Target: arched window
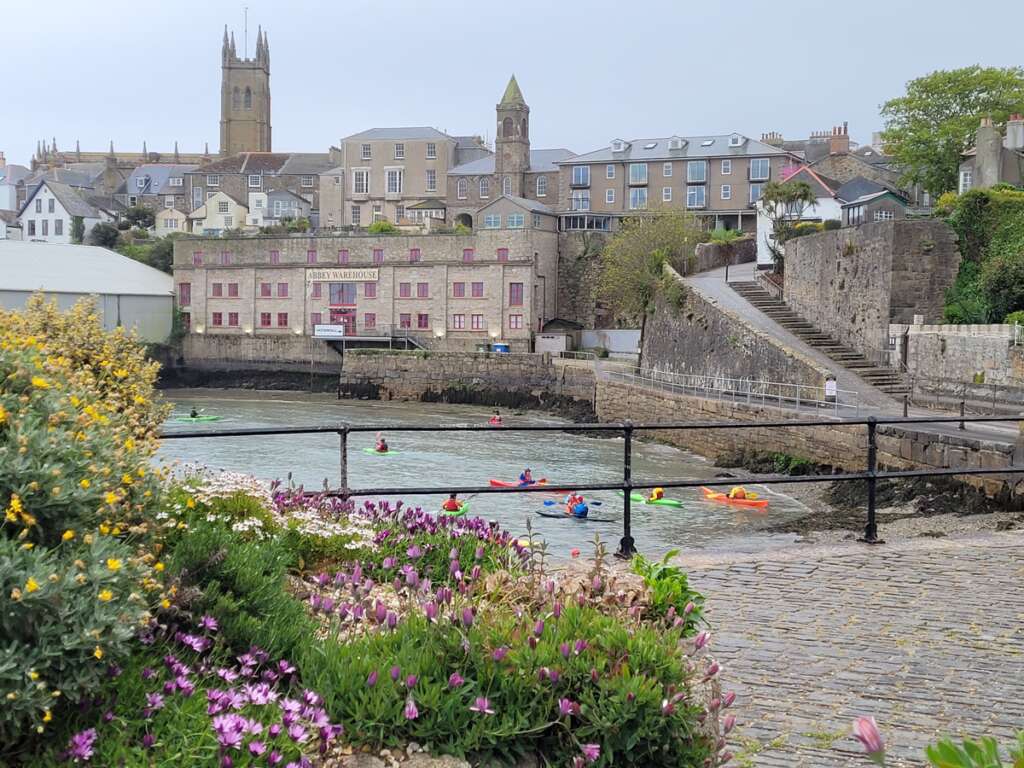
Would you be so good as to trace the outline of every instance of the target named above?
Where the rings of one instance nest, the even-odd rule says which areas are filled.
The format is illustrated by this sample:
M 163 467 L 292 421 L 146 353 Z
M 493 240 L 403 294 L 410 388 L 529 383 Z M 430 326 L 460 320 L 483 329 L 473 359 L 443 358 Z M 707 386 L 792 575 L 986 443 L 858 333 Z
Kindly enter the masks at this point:
M 480 198 L 489 198 L 489 186 L 490 186 L 488 177 L 481 177 L 479 181 L 479 194 Z
M 240 90 L 237 86 L 233 88 L 232 99 L 232 109 L 237 110 L 240 108 L 241 98 Z
M 457 182 L 457 199 L 466 199 L 468 196 L 468 180 L 464 178 L 460 178 Z
M 520 134 L 523 139 L 528 138 L 528 123 L 525 117 L 521 121 L 521 129 Z
M 546 196 L 547 188 L 547 176 L 538 176 L 536 180 L 536 196 L 541 197 Z
M 514 128 L 514 123 L 511 117 L 506 117 L 502 122 L 502 129 L 501 133 L 503 138 L 511 138 L 513 134 Z
M 251 88 L 247 86 L 244 93 L 244 110 L 252 110 L 252 93 Z
M 502 180 L 502 194 L 508 196 L 512 196 L 512 180 L 510 176 L 504 176 Z

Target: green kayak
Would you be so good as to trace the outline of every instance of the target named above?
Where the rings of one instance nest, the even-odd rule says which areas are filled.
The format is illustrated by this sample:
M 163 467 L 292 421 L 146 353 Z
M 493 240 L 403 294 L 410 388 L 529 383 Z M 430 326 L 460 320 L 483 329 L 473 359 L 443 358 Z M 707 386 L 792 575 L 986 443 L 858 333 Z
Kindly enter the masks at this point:
M 466 502 L 462 502 L 458 510 L 453 512 L 443 509 L 438 510 L 440 515 L 452 517 L 461 517 L 467 514 L 469 510 L 469 504 Z
M 223 417 L 215 415 L 199 415 L 194 417 L 190 416 L 177 417 L 174 421 L 188 423 L 211 422 L 220 420 Z
M 678 500 L 668 498 L 664 498 L 652 501 L 642 494 L 636 493 L 631 493 L 630 496 L 631 501 L 648 505 L 664 506 L 678 508 L 683 507 L 683 503 Z M 617 492 L 620 497 L 624 495 L 621 490 Z
M 369 455 L 380 456 L 389 456 L 394 455 L 400 453 L 398 450 L 390 449 L 386 452 L 382 452 L 378 451 L 371 447 L 367 447 L 362 449 L 364 453 Z

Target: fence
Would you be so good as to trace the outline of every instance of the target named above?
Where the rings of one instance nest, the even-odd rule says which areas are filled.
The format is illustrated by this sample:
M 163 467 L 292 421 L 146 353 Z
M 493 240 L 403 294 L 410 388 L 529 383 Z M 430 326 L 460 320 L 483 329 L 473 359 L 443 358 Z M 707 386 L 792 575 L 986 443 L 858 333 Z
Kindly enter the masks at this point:
M 168 433 L 162 434 L 162 439 L 190 439 L 336 433 L 339 437 L 339 487 L 325 493 L 342 498 L 395 496 L 404 494 L 419 495 L 562 492 L 575 491 L 621 491 L 623 495 L 623 533 L 617 555 L 625 559 L 637 552 L 631 530 L 631 491 L 656 488 L 688 488 L 759 484 L 836 482 L 864 481 L 867 489 L 867 506 L 863 542 L 873 544 L 880 543 L 876 518 L 876 488 L 878 479 L 887 479 L 965 475 L 1007 475 L 1024 473 L 1024 466 L 993 468 L 951 468 L 893 471 L 877 471 L 877 426 L 887 424 L 958 423 L 959 417 L 922 417 L 879 419 L 871 417 L 866 419 L 781 421 L 752 423 L 738 422 L 692 422 L 649 424 L 618 423 L 600 424 L 508 426 L 501 429 L 472 425 L 337 425 L 302 427 L 255 428 Z M 544 486 L 511 487 L 469 486 L 350 488 L 348 480 L 348 439 L 350 434 L 375 433 L 385 429 L 389 432 L 461 432 L 488 431 L 495 439 L 512 432 L 620 432 L 623 436 L 622 482 L 589 482 L 561 483 L 556 480 Z M 635 481 L 632 474 L 632 447 L 634 434 L 640 431 L 799 428 L 838 425 L 866 427 L 865 471 L 825 475 L 794 476 L 776 475 L 705 480 L 643 479 Z M 1017 422 L 1020 417 L 963 418 L 967 422 Z
M 960 380 L 911 375 L 910 380 L 912 392 L 911 399 L 914 405 L 926 408 L 945 409 L 964 401 L 966 411 L 979 414 L 995 414 L 1020 413 L 1024 408 L 1024 388 L 1000 384 L 967 382 Z

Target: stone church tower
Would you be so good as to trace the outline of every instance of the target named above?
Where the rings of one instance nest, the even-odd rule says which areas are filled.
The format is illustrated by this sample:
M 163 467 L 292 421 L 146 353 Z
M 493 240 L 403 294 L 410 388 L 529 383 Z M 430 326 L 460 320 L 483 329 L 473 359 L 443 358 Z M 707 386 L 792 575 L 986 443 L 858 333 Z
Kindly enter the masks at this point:
M 501 193 L 519 197 L 525 197 L 525 175 L 529 168 L 530 151 L 529 132 L 529 109 L 513 74 L 506 88 L 500 103 L 496 106 L 497 118 L 495 168 L 496 182 Z
M 222 52 L 222 81 L 220 135 L 220 155 L 231 155 L 245 151 L 271 152 L 271 102 L 269 81 L 270 73 L 269 47 L 265 33 L 260 28 L 257 34 L 255 58 L 238 58 L 233 32 L 229 35 L 225 25 Z

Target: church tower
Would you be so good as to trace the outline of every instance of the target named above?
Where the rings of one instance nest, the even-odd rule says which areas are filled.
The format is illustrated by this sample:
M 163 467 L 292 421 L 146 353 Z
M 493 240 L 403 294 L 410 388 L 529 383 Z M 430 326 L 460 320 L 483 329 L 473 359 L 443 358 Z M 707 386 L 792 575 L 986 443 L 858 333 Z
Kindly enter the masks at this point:
M 530 149 L 529 136 L 529 109 L 513 74 L 500 101 L 496 106 L 497 118 L 495 167 L 496 181 L 502 193 L 518 197 L 525 197 L 526 182 L 525 175 L 529 168 Z
M 269 79 L 270 75 L 270 56 L 266 33 L 259 29 L 257 34 L 255 58 L 238 58 L 233 32 L 230 36 L 225 25 L 222 49 L 222 78 L 220 140 L 220 155 L 232 155 L 239 152 L 271 152 L 271 103 Z

